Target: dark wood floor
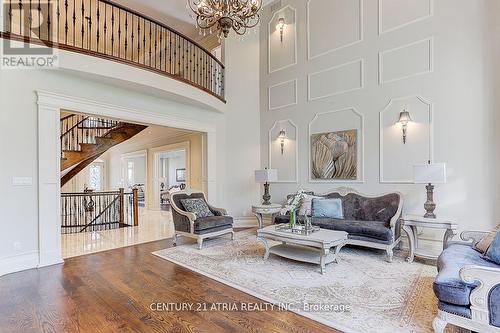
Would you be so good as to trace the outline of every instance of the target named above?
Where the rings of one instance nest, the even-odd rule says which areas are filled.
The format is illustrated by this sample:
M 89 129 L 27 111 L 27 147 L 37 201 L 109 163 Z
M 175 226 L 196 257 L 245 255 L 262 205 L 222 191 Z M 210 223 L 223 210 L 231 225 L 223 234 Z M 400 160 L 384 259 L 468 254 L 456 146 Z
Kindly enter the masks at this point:
M 334 332 L 330 328 L 290 312 L 282 311 L 254 312 L 232 312 L 228 311 L 206 312 L 185 311 L 177 312 L 156 312 L 149 310 L 152 302 L 172 303 L 261 302 L 260 300 L 237 290 L 152 255 L 150 252 L 172 246 L 170 239 L 69 259 L 62 265 L 12 274 L 0 278 L 0 332 L 149 332 L 305 332 Z

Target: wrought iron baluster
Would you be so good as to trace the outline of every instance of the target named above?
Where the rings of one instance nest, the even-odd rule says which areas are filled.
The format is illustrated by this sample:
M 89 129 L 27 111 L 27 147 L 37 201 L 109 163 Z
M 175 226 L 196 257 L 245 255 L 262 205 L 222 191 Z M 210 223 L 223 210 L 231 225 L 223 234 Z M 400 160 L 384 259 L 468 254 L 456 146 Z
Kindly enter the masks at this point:
M 114 55 L 114 33 L 115 27 L 114 29 L 115 20 L 114 11 L 114 7 L 111 7 L 112 12 L 111 17 L 111 51 L 111 55 Z
M 97 0 L 97 10 L 96 14 L 97 22 L 96 41 L 96 51 L 99 52 L 100 31 L 100 2 L 101 1 Z
M 120 59 L 121 55 L 121 10 L 122 9 L 118 8 L 118 56 Z
M 127 50 L 128 52 L 128 13 L 125 13 L 125 40 L 124 44 L 125 54 L 125 59 L 127 59 L 128 55 Z

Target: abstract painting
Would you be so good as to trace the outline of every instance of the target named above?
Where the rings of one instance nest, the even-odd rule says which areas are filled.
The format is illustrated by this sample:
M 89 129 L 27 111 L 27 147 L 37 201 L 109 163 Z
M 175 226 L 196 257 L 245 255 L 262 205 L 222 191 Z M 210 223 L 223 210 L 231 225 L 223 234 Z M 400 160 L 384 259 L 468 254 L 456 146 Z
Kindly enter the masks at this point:
M 357 166 L 358 162 L 357 155 L 357 129 L 350 130 L 313 134 L 311 136 L 311 171 L 313 180 L 357 180 Z

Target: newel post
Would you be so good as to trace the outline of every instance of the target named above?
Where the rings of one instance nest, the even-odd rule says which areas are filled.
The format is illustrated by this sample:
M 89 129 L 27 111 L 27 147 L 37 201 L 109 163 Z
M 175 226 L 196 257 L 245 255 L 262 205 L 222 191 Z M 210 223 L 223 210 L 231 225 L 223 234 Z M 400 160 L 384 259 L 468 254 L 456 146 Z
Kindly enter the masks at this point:
M 133 194 L 133 224 L 134 226 L 138 226 L 138 188 L 133 188 L 132 192 Z
M 124 223 L 124 214 L 125 202 L 124 198 L 125 198 L 124 192 L 124 188 L 119 188 L 119 221 L 120 225 L 123 225 Z

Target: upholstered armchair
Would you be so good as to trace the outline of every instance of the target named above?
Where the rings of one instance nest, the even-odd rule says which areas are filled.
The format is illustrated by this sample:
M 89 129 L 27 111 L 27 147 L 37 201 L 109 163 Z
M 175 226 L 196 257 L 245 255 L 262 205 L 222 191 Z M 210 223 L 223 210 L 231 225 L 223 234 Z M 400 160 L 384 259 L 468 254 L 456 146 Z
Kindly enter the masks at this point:
M 500 333 L 500 266 L 483 258 L 481 254 L 472 248 L 472 243 L 477 243 L 487 232 L 465 231 L 461 234 L 462 241 L 453 241 L 449 243 L 438 259 L 438 269 L 439 273 L 434 282 L 434 291 L 439 301 L 438 306 L 438 314 L 433 323 L 435 333 L 443 333 L 448 323 L 477 332 L 485 332 Z
M 207 201 L 203 192 L 199 191 L 191 191 L 187 190 L 173 193 L 169 196 L 172 209 L 173 220 L 175 229 L 174 238 L 174 244 L 176 244 L 178 236 L 182 236 L 196 239 L 201 251 L 204 239 L 221 236 L 227 234 L 231 234 L 231 239 L 234 239 L 233 222 L 233 218 L 227 215 L 227 210 L 211 206 Z M 187 210 L 183 203 L 188 203 L 184 200 L 201 199 L 209 209 L 209 213 L 202 215 L 209 215 L 200 217 L 194 213 Z

